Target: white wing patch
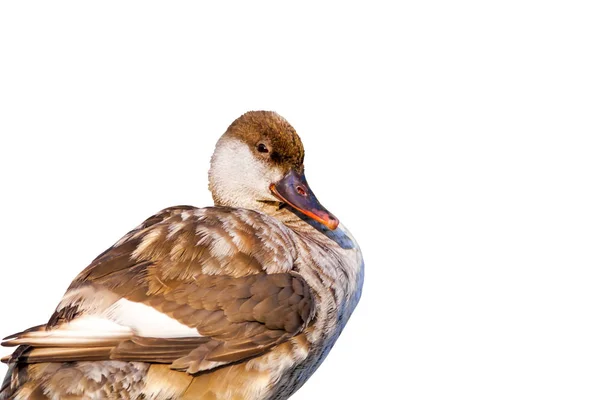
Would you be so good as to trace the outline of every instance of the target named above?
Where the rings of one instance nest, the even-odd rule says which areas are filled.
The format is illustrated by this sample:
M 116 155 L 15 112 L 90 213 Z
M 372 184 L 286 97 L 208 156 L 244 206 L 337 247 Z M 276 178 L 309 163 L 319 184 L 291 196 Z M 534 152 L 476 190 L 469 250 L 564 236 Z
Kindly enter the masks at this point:
M 126 339 L 132 337 L 132 330 L 102 317 L 94 316 L 86 316 L 78 318 L 55 329 L 49 330 L 44 329 L 35 331 L 27 332 L 15 338 L 2 343 L 6 346 L 12 346 L 24 344 L 41 346 L 82 345 L 100 345 L 117 340 Z
M 105 317 L 115 322 L 120 325 L 125 326 L 132 330 L 136 336 L 167 338 L 196 337 L 202 337 L 195 328 L 189 327 L 145 304 L 134 302 L 124 299 L 120 299 L 107 309 L 104 313 Z
M 181 323 L 149 306 L 124 299 L 120 299 L 99 315 L 84 315 L 50 330 L 42 329 L 22 333 L 9 338 L 1 344 L 5 346 L 14 346 L 24 344 L 43 347 L 103 346 L 112 345 L 116 342 L 129 339 L 133 336 L 164 338 L 202 337 L 197 330 Z

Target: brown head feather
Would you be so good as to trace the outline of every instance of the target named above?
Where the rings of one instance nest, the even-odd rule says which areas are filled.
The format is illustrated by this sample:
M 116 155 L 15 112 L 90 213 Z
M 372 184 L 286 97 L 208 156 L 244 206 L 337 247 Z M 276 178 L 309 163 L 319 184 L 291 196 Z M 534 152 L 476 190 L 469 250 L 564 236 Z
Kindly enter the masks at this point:
M 286 169 L 292 168 L 298 170 L 302 169 L 304 157 L 304 149 L 300 138 L 293 127 L 282 117 L 277 113 L 270 111 L 251 111 L 244 114 L 234 121 L 229 127 L 226 134 L 237 138 L 248 144 L 252 148 L 256 148 L 261 144 L 265 145 L 269 150 L 267 156 L 275 163 L 282 166 Z

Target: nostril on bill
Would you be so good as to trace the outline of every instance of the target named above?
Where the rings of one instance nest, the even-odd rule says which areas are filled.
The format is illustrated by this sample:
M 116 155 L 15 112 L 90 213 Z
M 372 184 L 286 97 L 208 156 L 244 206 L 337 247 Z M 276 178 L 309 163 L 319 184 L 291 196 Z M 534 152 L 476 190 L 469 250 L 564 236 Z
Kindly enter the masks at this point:
M 300 186 L 297 186 L 296 189 L 297 193 L 305 197 L 307 194 L 305 190 Z

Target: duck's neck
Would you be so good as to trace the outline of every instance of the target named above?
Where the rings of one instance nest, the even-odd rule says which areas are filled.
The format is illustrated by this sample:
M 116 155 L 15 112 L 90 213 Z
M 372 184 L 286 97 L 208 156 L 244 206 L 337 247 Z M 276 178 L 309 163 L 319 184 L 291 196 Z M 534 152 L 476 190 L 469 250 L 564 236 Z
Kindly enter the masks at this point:
M 337 242 L 340 235 L 345 237 L 345 232 L 340 228 L 332 231 L 320 223 L 297 211 L 286 205 L 276 202 L 260 202 L 256 201 L 248 204 L 243 204 L 238 201 L 234 204 L 226 201 L 221 201 L 217 196 L 213 195 L 215 206 L 238 207 L 251 209 L 268 215 L 278 220 L 295 232 L 302 236 L 311 238 L 323 244 L 328 244 L 328 239 Z
M 339 247 L 340 250 L 345 250 L 354 249 L 358 247 L 356 243 L 341 222 L 337 229 L 332 231 L 322 224 L 287 206 L 282 208 L 275 208 L 267 211 L 266 213 L 277 219 L 289 228 L 304 238 L 310 238 L 311 241 L 316 242 L 326 247 Z
M 311 224 L 311 219 L 304 215 L 292 209 L 288 206 L 280 203 L 265 203 L 256 208 L 257 210 L 278 220 L 291 229 L 299 233 L 306 233 L 315 229 Z

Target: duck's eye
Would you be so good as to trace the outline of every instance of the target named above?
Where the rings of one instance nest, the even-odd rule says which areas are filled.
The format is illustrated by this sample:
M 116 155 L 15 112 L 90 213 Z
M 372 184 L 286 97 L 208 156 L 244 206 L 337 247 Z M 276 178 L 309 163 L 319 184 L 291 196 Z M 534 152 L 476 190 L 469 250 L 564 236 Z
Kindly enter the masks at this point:
M 258 152 L 263 153 L 268 153 L 269 151 L 269 150 L 265 144 L 261 143 L 259 143 L 257 147 Z

